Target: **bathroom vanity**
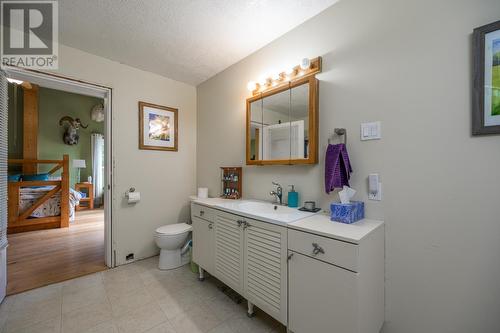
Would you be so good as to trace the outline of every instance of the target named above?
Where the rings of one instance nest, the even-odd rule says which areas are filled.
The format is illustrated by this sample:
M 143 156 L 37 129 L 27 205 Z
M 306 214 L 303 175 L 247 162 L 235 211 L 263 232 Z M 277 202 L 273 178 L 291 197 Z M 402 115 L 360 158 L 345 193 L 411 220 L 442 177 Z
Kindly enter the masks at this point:
M 327 215 L 301 212 L 295 209 L 252 200 L 227 200 L 215 199 L 194 199 L 190 207 L 193 226 L 193 259 L 201 268 L 201 278 L 204 269 L 248 300 L 248 315 L 252 315 L 254 305 L 288 327 L 289 331 L 296 333 L 321 332 L 349 332 L 371 333 L 379 331 L 384 321 L 384 222 L 366 219 L 350 225 L 330 221 Z

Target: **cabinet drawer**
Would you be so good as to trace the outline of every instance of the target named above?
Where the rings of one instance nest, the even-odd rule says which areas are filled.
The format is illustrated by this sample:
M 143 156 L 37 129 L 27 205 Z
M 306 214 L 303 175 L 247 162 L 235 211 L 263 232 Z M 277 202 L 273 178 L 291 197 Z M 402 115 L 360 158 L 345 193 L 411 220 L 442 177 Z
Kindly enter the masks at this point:
M 191 217 L 196 217 L 204 219 L 213 222 L 215 221 L 215 217 L 216 213 L 214 209 L 209 208 L 205 206 L 194 203 L 191 203 Z
M 353 244 L 308 233 L 289 229 L 288 232 L 288 248 L 293 251 L 348 269 L 357 272 L 358 270 L 358 245 Z M 318 249 L 315 252 L 315 247 Z

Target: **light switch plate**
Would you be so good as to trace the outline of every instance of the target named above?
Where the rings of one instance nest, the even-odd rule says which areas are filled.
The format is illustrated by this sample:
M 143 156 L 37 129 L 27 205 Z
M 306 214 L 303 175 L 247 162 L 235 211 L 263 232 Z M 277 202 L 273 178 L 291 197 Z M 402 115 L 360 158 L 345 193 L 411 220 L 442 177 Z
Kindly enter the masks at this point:
M 382 122 L 378 121 L 377 122 L 363 123 L 361 125 L 361 129 L 360 131 L 361 135 L 361 139 L 362 141 L 369 140 L 374 140 L 381 139 L 381 123 Z

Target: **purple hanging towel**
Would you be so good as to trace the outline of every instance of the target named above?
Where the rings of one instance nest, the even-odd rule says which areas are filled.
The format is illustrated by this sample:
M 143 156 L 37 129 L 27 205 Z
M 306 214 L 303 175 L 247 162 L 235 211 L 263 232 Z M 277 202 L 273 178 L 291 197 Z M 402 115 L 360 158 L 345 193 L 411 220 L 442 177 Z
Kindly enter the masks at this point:
M 325 190 L 327 194 L 328 194 L 336 188 L 342 188 L 345 184 L 345 186 L 349 186 L 350 173 L 352 172 L 352 169 L 347 151 L 345 144 L 337 144 L 333 145 L 328 145 L 325 158 Z

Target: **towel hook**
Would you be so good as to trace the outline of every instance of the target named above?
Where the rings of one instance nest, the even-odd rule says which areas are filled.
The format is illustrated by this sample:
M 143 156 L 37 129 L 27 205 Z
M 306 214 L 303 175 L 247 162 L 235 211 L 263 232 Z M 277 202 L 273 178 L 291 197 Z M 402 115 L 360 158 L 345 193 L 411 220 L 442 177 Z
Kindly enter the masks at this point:
M 334 130 L 334 134 L 340 137 L 343 137 L 343 142 L 341 143 L 347 144 L 347 132 L 345 128 L 335 128 Z M 329 144 L 332 144 L 333 140 L 332 139 L 334 138 L 329 138 L 328 141 Z

